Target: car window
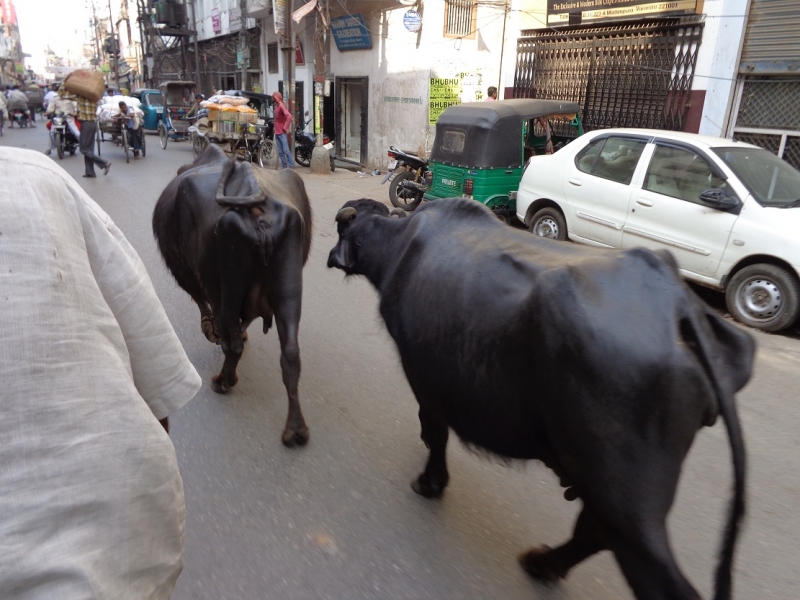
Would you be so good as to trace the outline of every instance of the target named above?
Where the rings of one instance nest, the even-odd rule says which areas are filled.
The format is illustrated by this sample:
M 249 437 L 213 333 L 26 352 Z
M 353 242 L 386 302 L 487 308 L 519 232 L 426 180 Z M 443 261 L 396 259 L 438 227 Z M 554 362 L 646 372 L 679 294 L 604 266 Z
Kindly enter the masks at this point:
M 144 103 L 148 106 L 152 106 L 156 107 L 163 106 L 161 94 L 148 94 L 144 96 Z
M 630 184 L 640 157 L 646 145 L 646 141 L 623 137 L 610 137 L 593 141 L 576 156 L 576 166 L 581 171 L 626 185 Z
M 800 172 L 783 160 L 766 150 L 760 148 L 738 147 L 722 147 L 712 149 L 727 165 L 736 175 L 753 195 L 757 202 L 763 206 L 778 207 L 785 207 L 796 206 L 800 198 Z
M 707 190 L 715 189 L 726 190 L 728 184 L 714 173 L 706 159 L 698 154 L 687 149 L 658 145 L 649 164 L 643 187 L 647 190 L 697 204 L 703 204 L 700 199 L 700 194 Z

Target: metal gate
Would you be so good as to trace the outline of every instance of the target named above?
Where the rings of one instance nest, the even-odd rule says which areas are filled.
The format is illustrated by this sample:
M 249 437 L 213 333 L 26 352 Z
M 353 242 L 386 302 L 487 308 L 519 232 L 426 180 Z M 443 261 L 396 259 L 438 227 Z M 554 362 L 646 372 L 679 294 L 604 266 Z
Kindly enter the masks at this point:
M 734 110 L 735 124 L 731 132 L 734 139 L 754 144 L 771 151 L 800 170 L 800 102 L 800 78 L 764 77 L 742 78 L 738 84 Z
M 526 31 L 517 43 L 517 58 L 513 97 L 546 98 L 576 102 L 583 107 L 582 121 L 586 130 L 611 127 L 646 127 L 682 131 L 688 110 L 688 104 L 703 27 L 702 21 L 697 16 L 606 27 L 579 27 L 560 30 Z

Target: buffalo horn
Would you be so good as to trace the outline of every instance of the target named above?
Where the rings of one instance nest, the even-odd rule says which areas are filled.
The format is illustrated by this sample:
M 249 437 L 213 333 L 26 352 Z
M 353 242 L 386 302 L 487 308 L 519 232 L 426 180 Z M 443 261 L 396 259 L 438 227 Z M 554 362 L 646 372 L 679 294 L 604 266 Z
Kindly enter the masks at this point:
M 337 214 L 335 219 L 337 223 L 346 224 L 355 217 L 357 212 L 355 208 L 351 207 L 346 207 L 339 210 Z
M 400 218 L 405 218 L 407 215 L 406 211 L 400 208 L 393 208 L 390 212 L 390 216 L 396 216 Z

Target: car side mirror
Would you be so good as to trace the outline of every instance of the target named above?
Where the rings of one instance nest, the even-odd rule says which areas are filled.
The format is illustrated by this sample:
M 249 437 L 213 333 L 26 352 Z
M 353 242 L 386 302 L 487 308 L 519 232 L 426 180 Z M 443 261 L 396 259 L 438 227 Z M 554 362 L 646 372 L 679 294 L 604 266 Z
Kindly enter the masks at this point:
M 727 194 L 724 190 L 716 188 L 703 191 L 699 196 L 700 200 L 705 204 L 711 207 L 724 211 L 732 212 L 738 210 L 741 205 L 741 201 L 735 196 Z

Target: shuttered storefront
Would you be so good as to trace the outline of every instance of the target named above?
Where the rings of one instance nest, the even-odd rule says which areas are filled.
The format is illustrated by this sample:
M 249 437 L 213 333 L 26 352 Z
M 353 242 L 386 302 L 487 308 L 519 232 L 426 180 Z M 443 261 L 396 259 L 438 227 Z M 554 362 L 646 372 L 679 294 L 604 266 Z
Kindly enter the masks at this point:
M 736 139 L 756 144 L 774 152 L 800 170 L 800 3 L 796 0 L 752 0 L 750 8 L 740 64 L 735 97 L 733 126 L 729 132 Z
M 601 27 L 577 27 L 560 29 L 524 31 L 518 42 L 513 97 L 546 98 L 576 102 L 583 107 L 583 123 L 587 130 L 611 127 L 648 127 L 673 130 L 683 130 L 689 108 L 689 100 L 703 28 L 702 20 L 697 17 L 683 17 Z

